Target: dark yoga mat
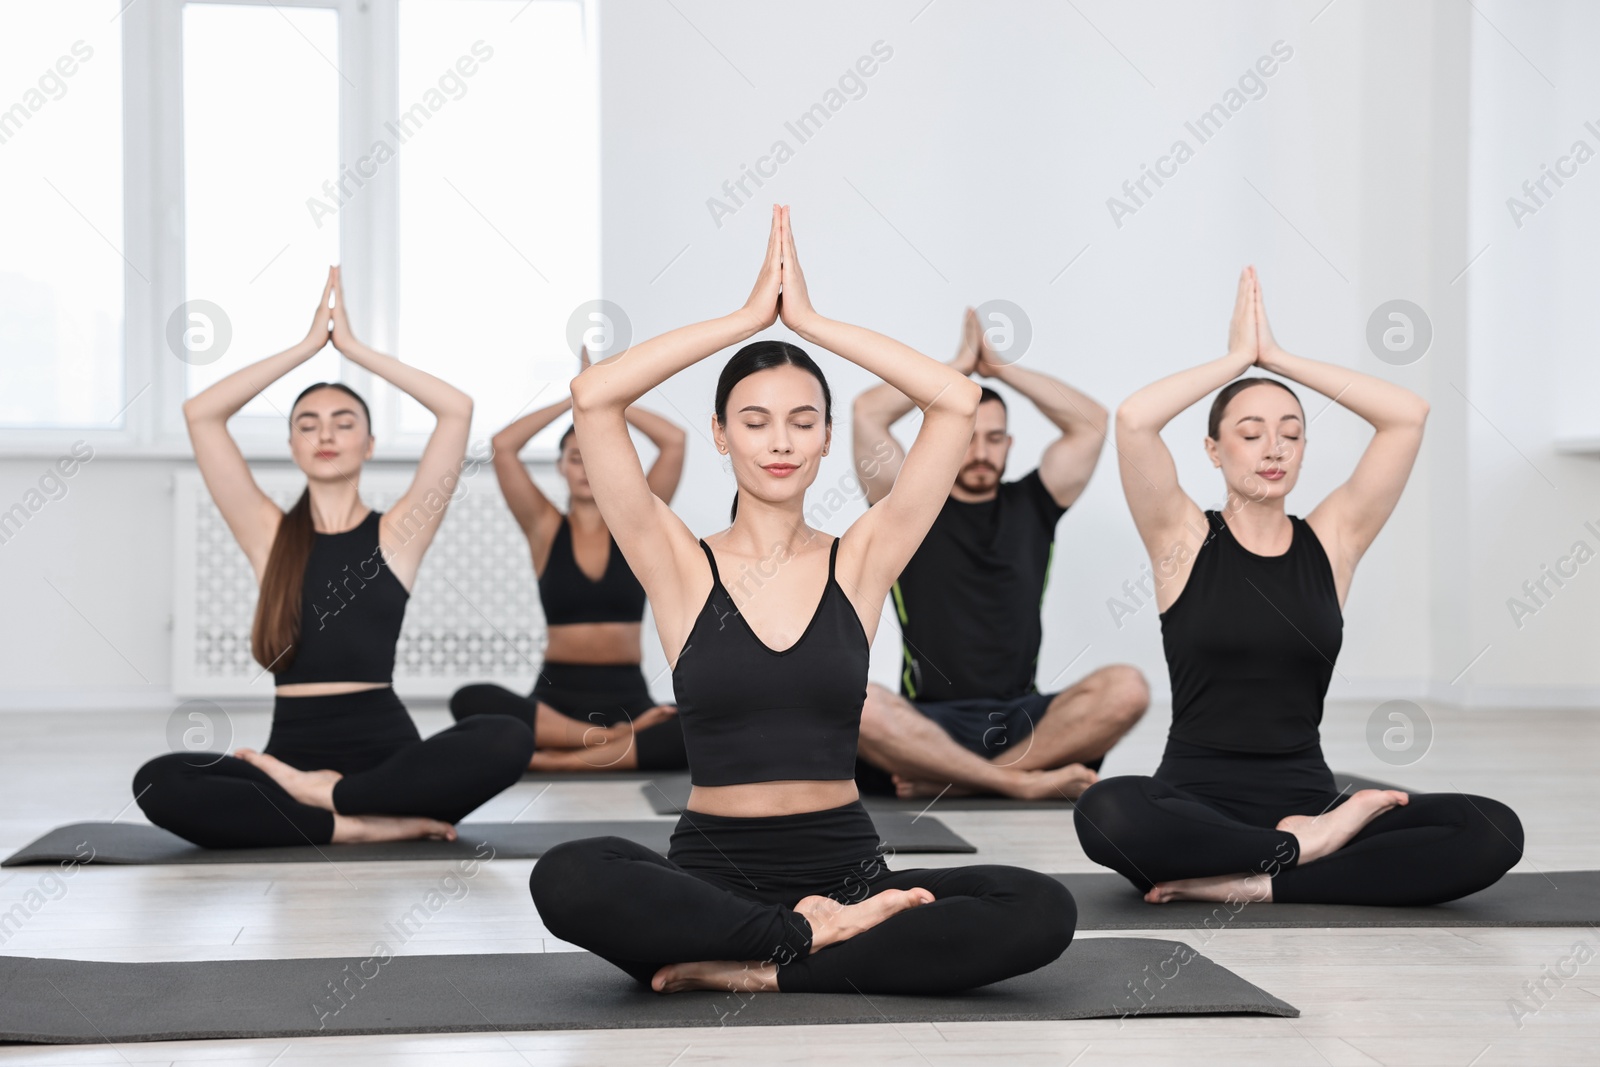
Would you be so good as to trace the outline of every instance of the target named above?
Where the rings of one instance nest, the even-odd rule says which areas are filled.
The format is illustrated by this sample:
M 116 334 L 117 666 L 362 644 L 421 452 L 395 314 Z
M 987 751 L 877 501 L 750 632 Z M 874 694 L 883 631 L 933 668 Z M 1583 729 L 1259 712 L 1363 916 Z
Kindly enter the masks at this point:
M 701 1026 L 1043 1020 L 1189 1014 L 1246 1013 L 1296 1017 L 1299 1011 L 1179 942 L 1141 938 L 1089 938 L 1077 940 L 1058 961 L 1031 973 L 962 994 L 941 996 L 684 992 L 656 995 L 589 952 L 455 955 L 375 955 L 371 957 L 131 963 L 0 957 L 0 1042 L 82 1043 L 400 1033 L 607 1029 Z
M 1146 904 L 1128 881 L 1113 873 L 1053 874 L 1071 890 L 1078 907 L 1078 930 L 1218 930 L 1229 927 L 1288 928 L 1419 927 L 1580 927 L 1600 923 L 1600 870 L 1509 873 L 1487 889 L 1452 902 L 1424 907 L 1243 902 L 1231 905 L 1186 901 Z
M 910 798 L 862 793 L 862 804 L 871 812 L 982 811 L 1073 810 L 1073 802 L 1065 798 L 1037 800 L 1021 800 L 997 795 L 924 797 Z M 689 777 L 685 775 L 662 776 L 647 780 L 641 788 L 656 814 L 677 814 L 687 803 L 690 791 Z M 1366 788 L 1406 788 L 1340 772 L 1334 772 L 1336 788 L 1351 792 Z
M 248 863 L 496 858 L 534 858 L 563 841 L 613 835 L 633 840 L 666 854 L 674 822 L 666 820 L 634 820 L 626 821 L 537 821 L 510 823 L 460 823 L 456 842 L 417 840 L 399 842 L 205 850 L 167 831 L 150 825 L 95 822 L 71 824 L 52 830 L 0 862 L 1 868 L 70 861 L 117 864 Z M 880 837 L 896 852 L 973 853 L 977 849 L 936 819 L 884 812 L 874 818 Z
M 593 770 L 552 772 L 554 771 L 525 771 L 520 780 L 525 783 L 595 782 L 604 781 L 629 782 L 642 782 L 651 780 L 659 775 L 659 771 L 627 769 L 623 770 Z

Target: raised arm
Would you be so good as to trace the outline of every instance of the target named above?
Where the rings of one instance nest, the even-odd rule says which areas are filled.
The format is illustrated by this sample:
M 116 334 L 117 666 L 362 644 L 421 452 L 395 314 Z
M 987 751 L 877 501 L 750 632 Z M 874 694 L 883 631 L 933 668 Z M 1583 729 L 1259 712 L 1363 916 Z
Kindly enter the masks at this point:
M 473 403 L 468 395 L 434 376 L 366 346 L 354 337 L 349 324 L 340 271 L 336 266 L 333 272 L 334 287 L 333 344 L 346 358 L 400 389 L 427 408 L 436 417 L 436 424 L 423 451 L 411 484 L 380 523 L 380 540 L 386 563 L 408 591 L 414 582 L 421 560 L 442 522 L 444 514 L 458 486 L 470 428 Z
M 1253 268 L 1246 268 L 1240 275 L 1226 356 L 1156 381 L 1130 395 L 1116 411 L 1116 442 L 1122 486 L 1137 528 L 1161 583 L 1158 587 L 1158 606 L 1164 611 L 1181 590 L 1182 580 L 1172 585 L 1169 580 L 1181 576 L 1186 581 L 1189 563 L 1205 539 L 1207 528 L 1203 512 L 1181 488 L 1173 459 L 1160 435 L 1163 427 L 1176 415 L 1253 366 L 1257 355 Z
M 1341 603 L 1356 565 L 1392 513 L 1407 482 L 1422 441 L 1429 405 L 1422 397 L 1402 387 L 1351 369 L 1290 354 L 1277 345 L 1266 319 L 1257 281 L 1253 279 L 1260 351 L 1259 366 L 1322 393 L 1370 423 L 1376 431 L 1348 480 L 1336 488 L 1306 516 L 1334 565 Z
M 778 214 L 775 207 L 765 258 L 753 290 L 743 307 L 731 314 L 671 330 L 588 367 L 570 383 L 574 422 L 582 445 L 592 493 L 609 530 L 650 599 L 662 645 L 670 662 L 676 662 L 698 605 L 688 605 L 684 582 L 689 574 L 710 573 L 696 537 L 649 484 L 628 431 L 626 410 L 640 397 L 680 371 L 718 351 L 747 339 L 776 322 L 781 269 Z
M 681 480 L 686 448 L 686 434 L 683 429 L 661 415 L 635 405 L 631 405 L 623 412 L 627 422 L 645 435 L 656 446 L 657 454 L 646 477 L 649 488 L 663 502 L 670 504 Z
M 997 360 L 986 336 L 981 335 L 977 372 L 982 376 L 1001 380 L 1027 397 L 1062 433 L 1046 447 L 1039 464 L 1040 480 L 1060 507 L 1070 507 L 1083 491 L 1095 469 L 1107 435 L 1108 411 L 1098 402 L 1049 375 Z
M 857 518 L 840 538 L 836 573 L 864 620 L 870 620 L 868 638 L 872 638 L 883 600 L 943 507 L 971 439 L 982 388 L 959 370 L 876 332 L 822 317 L 811 305 L 789 225 L 789 208 L 782 208 L 783 241 L 781 317 L 796 334 L 851 361 L 905 394 L 923 411 L 923 419 L 891 490 Z
M 227 429 L 227 421 L 263 389 L 320 352 L 328 342 L 332 316 L 327 305 L 335 286 L 331 270 L 306 337 L 289 349 L 248 365 L 222 379 L 183 403 L 184 415 L 199 471 L 224 520 L 248 558 L 259 583 L 284 512 L 258 487 L 239 447 Z
M 892 425 L 916 407 L 912 400 L 892 384 L 882 383 L 859 394 L 852 406 L 852 449 L 856 475 L 863 486 L 868 505 L 875 504 L 891 491 L 905 458 L 905 450 L 891 432 Z M 981 331 L 975 310 L 969 307 L 965 312 L 961 338 L 956 355 L 948 364 L 964 375 L 969 375 L 977 368 Z
M 571 408 L 571 398 L 564 399 L 516 419 L 491 438 L 494 470 L 505 501 L 528 541 L 535 557 L 542 558 L 560 523 L 561 512 L 538 488 L 521 461 L 519 453 L 534 436 Z

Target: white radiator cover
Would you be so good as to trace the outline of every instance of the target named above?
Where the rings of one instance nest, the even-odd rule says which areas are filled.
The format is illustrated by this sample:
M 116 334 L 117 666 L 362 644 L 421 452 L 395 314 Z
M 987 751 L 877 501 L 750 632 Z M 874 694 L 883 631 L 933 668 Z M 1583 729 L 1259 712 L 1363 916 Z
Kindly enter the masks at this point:
M 492 473 L 485 466 L 463 480 L 414 582 L 396 653 L 394 685 L 401 697 L 445 698 L 465 683 L 493 681 L 520 692 L 530 691 L 545 645 L 545 627 L 527 543 L 499 492 Z M 173 687 L 175 697 L 272 699 L 273 679 L 250 655 L 250 631 L 258 591 L 249 563 L 228 529 L 196 469 L 175 471 Z M 374 509 L 387 510 L 411 482 L 414 468 L 368 469 L 361 476 L 361 498 Z M 298 468 L 255 470 L 256 483 L 281 507 L 291 507 L 306 484 Z

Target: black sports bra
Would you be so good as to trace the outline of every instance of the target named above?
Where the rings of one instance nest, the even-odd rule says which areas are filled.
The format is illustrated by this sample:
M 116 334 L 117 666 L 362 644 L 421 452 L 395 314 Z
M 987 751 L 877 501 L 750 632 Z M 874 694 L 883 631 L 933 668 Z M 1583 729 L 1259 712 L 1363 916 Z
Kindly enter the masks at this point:
M 1342 616 L 1331 565 L 1315 532 L 1301 517 L 1288 516 L 1294 530 L 1289 550 L 1278 556 L 1259 556 L 1238 543 L 1218 511 L 1206 511 L 1211 534 L 1196 555 L 1188 581 L 1175 602 L 1159 617 L 1171 682 L 1173 717 L 1168 739 L 1225 751 L 1284 754 L 1318 745 L 1323 702 L 1342 643 Z
M 275 685 L 315 682 L 392 682 L 396 647 L 410 595 L 386 563 L 379 541 L 380 512 L 374 510 L 355 528 L 338 533 L 316 532 L 303 577 L 300 626 L 293 662 L 285 671 L 274 673 Z
M 866 693 L 870 649 L 859 615 L 834 577 L 838 538 L 831 545 L 827 585 L 806 629 L 793 646 L 777 652 L 764 645 L 738 612 L 720 578 L 712 549 L 700 539 L 712 570 L 713 586 L 671 673 L 693 785 L 714 786 L 785 780 L 853 780 L 860 720 Z
M 537 580 L 547 625 L 612 622 L 638 622 L 642 619 L 646 597 L 644 591 L 613 538 L 608 537 L 610 542 L 606 568 L 598 581 L 589 578 L 578 565 L 574 556 L 569 519 L 564 514 L 554 539 L 544 571 Z

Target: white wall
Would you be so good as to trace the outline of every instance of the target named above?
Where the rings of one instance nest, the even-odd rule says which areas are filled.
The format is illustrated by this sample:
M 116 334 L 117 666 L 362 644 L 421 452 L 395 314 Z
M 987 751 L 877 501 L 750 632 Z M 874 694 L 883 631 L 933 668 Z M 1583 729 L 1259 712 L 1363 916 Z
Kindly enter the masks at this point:
M 1600 235 L 1600 73 L 1592 59 L 1600 34 L 1600 8 L 1579 2 L 1537 7 L 1501 2 L 1484 6 L 1485 14 L 1517 47 L 1491 31 L 1475 34 L 1472 51 L 1474 138 L 1471 161 L 1470 246 L 1487 249 L 1471 272 L 1467 390 L 1478 410 L 1468 420 L 1464 451 L 1471 471 L 1467 532 L 1471 649 L 1490 648 L 1470 675 L 1478 685 L 1506 693 L 1531 688 L 1594 690 L 1600 671 L 1595 655 L 1600 631 L 1600 454 L 1563 455 L 1554 446 L 1560 436 L 1600 438 L 1600 367 L 1594 309 L 1597 275 L 1596 235 Z M 1519 228 L 1505 202 L 1514 196 L 1532 204 L 1520 187 L 1570 152 L 1578 139 L 1595 155 L 1549 197 Z M 1593 557 L 1559 586 L 1548 582 L 1542 606 L 1525 596 L 1520 588 L 1571 551 L 1582 540 Z M 1507 601 L 1515 596 L 1537 611 L 1516 621 Z
M 1517 631 L 1504 601 L 1600 520 L 1600 462 L 1554 452 L 1559 435 L 1600 432 L 1591 307 L 1600 160 L 1591 164 L 1518 232 L 1503 199 L 1579 135 L 1597 75 L 1586 61 L 1600 26 L 1583 4 L 1479 7 L 1559 88 L 1551 89 L 1482 17 L 1463 4 L 1118 4 L 811 3 L 802 13 L 728 2 L 609 0 L 602 7 L 603 294 L 625 307 L 637 338 L 726 312 L 743 301 L 756 275 L 771 200 L 789 202 L 814 299 L 825 314 L 881 330 L 941 359 L 952 355 L 962 306 L 1000 296 L 1025 307 L 1035 332 L 1025 364 L 1056 374 L 1111 407 L 1145 382 L 1221 353 L 1237 269 L 1256 263 L 1277 334 L 1290 350 L 1383 376 L 1427 396 L 1434 409 L 1413 484 L 1355 579 L 1332 699 L 1432 696 L 1461 702 L 1600 703 L 1600 671 L 1591 652 L 1600 595 L 1600 561 L 1588 566 Z M 13 609 L 0 615 L 0 707 L 79 699 L 158 702 L 169 675 L 170 462 L 96 458 L 0 552 L 0 582 Z M 1117 628 L 1105 604 L 1144 564 L 1108 448 L 1089 490 L 1059 526 L 1038 681 L 1069 681 L 1102 663 L 1133 662 L 1165 690 L 1157 617 L 1148 606 Z M 691 425 L 689 462 L 677 509 L 697 533 L 723 528 L 733 487 L 705 436 L 721 353 L 679 376 L 644 403 Z M 1105 203 L 1184 130 L 1280 39 L 1294 54 L 1146 205 L 1116 227 Z M 1332 407 L 1311 426 L 1305 474 L 1289 508 L 1301 515 L 1347 475 L 1368 434 L 1358 418 Z M 1365 323 L 1374 306 L 1397 296 L 1417 301 L 1435 323 L 1433 349 L 1410 367 L 1387 366 L 1365 348 Z M 806 144 L 784 129 L 881 39 L 894 53 Z M 872 383 L 845 360 L 818 353 L 836 395 L 836 443 L 812 493 L 848 481 L 848 401 Z M 782 137 L 796 150 L 753 202 L 716 226 L 705 202 Z M 1192 496 L 1214 507 L 1222 487 L 1202 455 L 1203 405 L 1177 420 L 1167 435 Z M 1012 478 L 1031 468 L 1048 436 L 1048 424 L 1014 393 Z M 0 460 L 0 506 L 9 506 L 44 469 L 44 459 Z M 890 611 L 874 645 L 873 677 L 893 685 L 899 642 Z M 647 676 L 666 667 L 653 631 L 646 636 Z M 851 504 L 827 525 L 836 533 L 861 511 Z M 1324 402 L 1300 389 L 1312 416 Z
M 999 296 L 1023 305 L 1034 322 L 1035 346 L 1023 362 L 1059 376 L 1111 406 L 1147 381 L 1220 353 L 1238 266 L 1257 263 L 1277 334 L 1291 350 L 1383 376 L 1427 396 L 1433 407 L 1428 441 L 1407 494 L 1362 566 L 1346 607 L 1346 641 L 1330 698 L 1429 696 L 1451 701 L 1600 702 L 1600 670 L 1572 647 L 1591 635 L 1599 581 L 1572 583 L 1547 613 L 1560 637 L 1509 639 L 1504 596 L 1579 533 L 1571 517 L 1554 537 L 1546 521 L 1596 501 L 1594 460 L 1553 457 L 1557 398 L 1593 417 L 1598 385 L 1551 361 L 1559 345 L 1513 357 L 1486 329 L 1515 330 L 1524 317 L 1575 324 L 1595 268 L 1561 270 L 1554 248 L 1593 263 L 1562 220 L 1548 227 L 1547 279 L 1506 290 L 1511 256 L 1460 272 L 1480 246 L 1477 216 L 1504 210 L 1478 176 L 1519 120 L 1515 98 L 1499 123 L 1469 115 L 1513 73 L 1481 64 L 1522 62 L 1472 9 L 1458 4 L 1208 5 L 1020 4 L 811 4 L 804 19 L 729 4 L 609 2 L 603 13 L 604 282 L 643 336 L 732 310 L 747 294 L 762 250 L 769 202 L 790 202 L 812 296 L 825 314 L 881 329 L 941 359 L 951 355 L 962 306 Z M 1158 620 L 1148 607 L 1117 628 L 1104 604 L 1144 564 L 1108 448 L 1089 490 L 1060 526 L 1038 680 L 1071 679 L 1102 663 L 1133 662 L 1164 690 Z M 1279 39 L 1295 53 L 1147 204 L 1116 227 L 1105 202 L 1183 130 Z M 1569 79 L 1539 103 L 1549 123 L 1551 98 L 1582 101 L 1580 54 L 1595 34 L 1580 5 L 1502 14 Z M 1337 406 L 1316 418 L 1292 512 L 1303 514 L 1348 474 L 1370 431 Z M 1368 314 L 1389 298 L 1413 299 L 1428 311 L 1436 333 L 1428 355 L 1407 367 L 1380 362 L 1364 343 Z M 722 528 L 732 484 L 705 437 L 695 436 L 680 511 L 697 532 Z M 784 128 L 880 39 L 894 54 L 807 144 Z M 796 150 L 752 202 L 717 227 L 705 202 L 781 137 Z M 1168 435 L 1191 495 L 1213 507 L 1222 487 L 1202 458 L 1203 404 L 1175 422 Z M 666 384 L 660 393 L 699 428 L 706 426 L 722 352 Z M 1013 477 L 1032 467 L 1048 425 L 1023 402 L 1013 405 Z M 1515 424 L 1517 444 L 1564 486 L 1551 495 L 1461 395 Z M 823 356 L 836 398 L 847 399 L 871 384 L 852 364 Z M 874 646 L 874 678 L 894 679 L 899 634 L 886 622 Z M 848 450 L 835 447 L 817 486 L 848 478 Z M 1516 578 L 1482 579 L 1490 555 Z M 861 511 L 856 505 L 835 518 L 835 533 Z M 847 409 L 838 408 L 836 432 L 848 435 Z M 1544 86 L 1517 75 L 1524 96 Z

